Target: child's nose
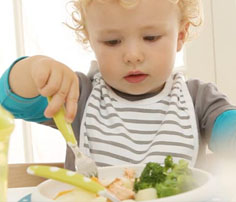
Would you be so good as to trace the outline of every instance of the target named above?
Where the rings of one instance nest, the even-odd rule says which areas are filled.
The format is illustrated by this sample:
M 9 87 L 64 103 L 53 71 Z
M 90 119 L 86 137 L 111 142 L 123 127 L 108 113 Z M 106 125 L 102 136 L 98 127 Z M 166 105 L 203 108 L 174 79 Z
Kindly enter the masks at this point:
M 142 51 L 136 46 L 128 48 L 127 48 L 124 55 L 124 62 L 127 64 L 133 65 L 137 64 L 142 63 L 144 59 L 144 55 Z

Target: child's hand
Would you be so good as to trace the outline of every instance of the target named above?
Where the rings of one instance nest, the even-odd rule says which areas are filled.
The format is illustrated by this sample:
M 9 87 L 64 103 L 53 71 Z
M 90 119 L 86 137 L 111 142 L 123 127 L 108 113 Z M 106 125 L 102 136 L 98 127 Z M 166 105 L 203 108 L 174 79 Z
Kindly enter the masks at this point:
M 69 68 L 65 65 L 51 58 L 43 56 L 35 56 L 35 60 L 32 60 L 31 67 L 31 73 L 32 79 L 40 95 L 47 97 L 51 95 L 52 99 L 44 113 L 45 116 L 50 118 L 61 108 L 64 103 L 66 107 L 66 120 L 71 123 L 75 117 L 77 110 L 77 103 L 79 95 L 79 83 L 78 78 L 74 72 Z

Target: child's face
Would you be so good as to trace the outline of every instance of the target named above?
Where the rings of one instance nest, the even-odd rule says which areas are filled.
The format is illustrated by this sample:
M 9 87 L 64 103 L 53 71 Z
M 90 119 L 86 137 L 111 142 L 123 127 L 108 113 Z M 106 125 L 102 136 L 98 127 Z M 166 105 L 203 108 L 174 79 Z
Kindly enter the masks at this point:
M 123 92 L 134 95 L 143 94 L 151 92 L 159 92 L 163 87 L 165 82 L 171 73 L 174 65 L 176 52 L 182 48 L 184 32 L 179 30 L 180 25 L 178 6 L 166 0 L 140 0 L 140 2 L 136 7 L 129 9 L 120 6 L 117 0 L 110 0 L 104 3 L 100 3 L 96 0 L 93 0 L 87 9 L 86 20 L 89 41 L 96 55 L 98 62 L 100 71 L 107 84 L 116 89 Z

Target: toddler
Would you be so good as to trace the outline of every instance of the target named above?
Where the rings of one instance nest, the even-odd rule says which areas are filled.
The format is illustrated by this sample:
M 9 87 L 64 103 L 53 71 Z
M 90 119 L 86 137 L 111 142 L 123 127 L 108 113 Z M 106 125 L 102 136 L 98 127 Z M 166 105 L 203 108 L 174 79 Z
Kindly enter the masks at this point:
M 72 123 L 80 149 L 95 160 L 98 166 L 105 166 L 125 164 L 138 164 L 152 161 L 162 163 L 166 155 L 172 155 L 175 162 L 181 159 L 187 160 L 191 166 L 199 167 L 204 162 L 207 145 L 214 153 L 229 154 L 234 150 L 236 135 L 236 108 L 230 104 L 226 97 L 218 91 L 214 85 L 196 80 L 185 80 L 181 73 L 173 73 L 176 53 L 181 50 L 190 33 L 191 29 L 201 24 L 201 0 L 75 0 L 72 16 L 75 23 L 75 30 L 80 42 L 89 43 L 96 56 L 96 62 L 87 76 L 81 73 L 74 73 L 65 65 L 46 56 L 24 57 L 17 59 L 3 75 L 0 81 L 1 88 L 0 99 L 1 104 L 18 118 L 56 127 L 51 117 L 65 104 L 67 121 Z M 71 151 L 67 148 L 66 167 L 74 170 L 74 158 Z M 48 105 L 46 96 L 52 96 L 52 100 Z

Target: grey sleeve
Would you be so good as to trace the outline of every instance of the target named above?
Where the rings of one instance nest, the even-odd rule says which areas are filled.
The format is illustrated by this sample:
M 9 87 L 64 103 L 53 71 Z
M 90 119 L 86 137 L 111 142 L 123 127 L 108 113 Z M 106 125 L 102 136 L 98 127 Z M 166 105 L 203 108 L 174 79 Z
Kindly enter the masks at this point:
M 214 84 L 210 83 L 205 83 L 196 79 L 194 80 L 189 80 L 186 82 L 191 96 L 193 101 L 193 103 L 195 110 L 195 114 L 196 114 L 200 131 L 201 137 L 204 138 L 207 143 L 209 143 L 211 136 L 213 126 L 216 119 L 218 115 L 219 115 L 225 111 L 233 109 L 236 109 L 236 107 L 230 104 L 229 100 L 228 99 L 224 94 L 220 93 Z
M 90 94 L 92 89 L 92 85 L 91 81 L 87 76 L 82 73 L 80 73 L 76 72 L 77 75 L 79 79 L 79 84 L 80 94 L 78 102 L 78 107 L 77 111 L 76 116 L 72 124 L 72 127 L 76 138 L 79 145 L 79 141 L 80 135 L 79 137 L 81 123 L 85 107 L 87 100 Z M 74 163 L 74 156 L 70 148 L 68 146 L 67 148 L 66 155 L 65 166 L 66 168 L 71 170 L 75 170 Z M 42 124 L 53 127 L 53 128 L 57 128 L 53 120 L 50 120 L 48 121 L 40 123 Z

